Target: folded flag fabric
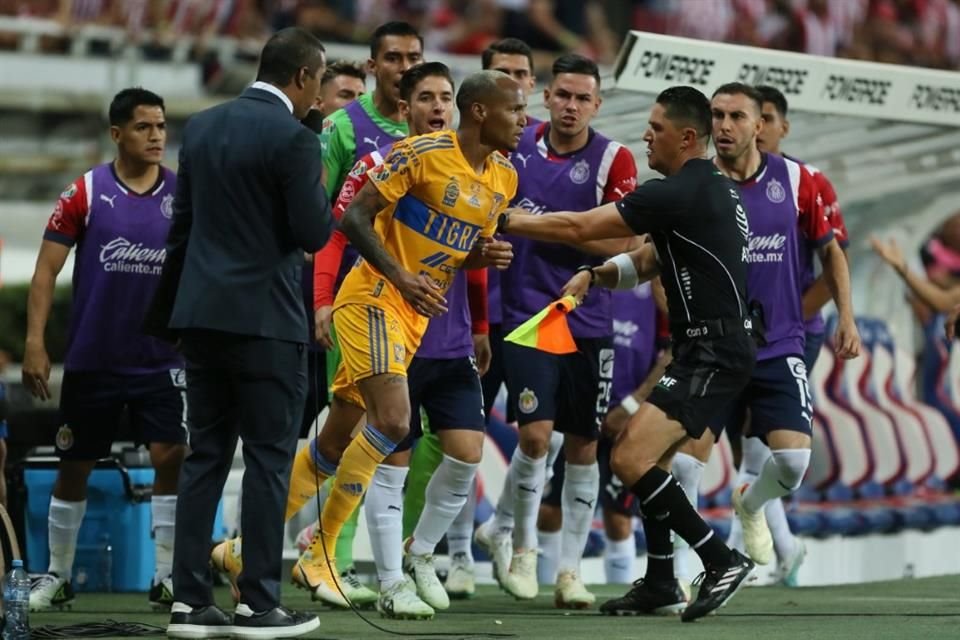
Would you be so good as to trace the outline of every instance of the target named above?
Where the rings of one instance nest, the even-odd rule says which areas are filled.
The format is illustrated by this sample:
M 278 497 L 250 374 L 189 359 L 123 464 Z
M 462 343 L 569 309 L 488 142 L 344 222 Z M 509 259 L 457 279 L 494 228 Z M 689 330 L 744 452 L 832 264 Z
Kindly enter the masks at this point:
M 578 303 L 573 296 L 567 296 L 553 302 L 507 335 L 504 340 L 523 346 L 533 348 L 546 352 L 556 354 L 576 353 L 577 348 L 569 328 L 566 315 L 576 307 Z

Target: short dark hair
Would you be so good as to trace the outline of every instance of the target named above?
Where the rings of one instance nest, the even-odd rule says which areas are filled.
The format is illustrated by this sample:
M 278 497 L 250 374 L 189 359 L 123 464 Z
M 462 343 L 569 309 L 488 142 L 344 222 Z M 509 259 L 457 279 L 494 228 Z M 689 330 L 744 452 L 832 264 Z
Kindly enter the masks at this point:
M 422 50 L 424 42 L 423 38 L 419 33 L 414 26 L 406 22 L 400 21 L 391 21 L 378 26 L 371 36 L 370 45 L 371 58 L 376 59 L 381 47 L 383 38 L 387 36 L 400 36 L 415 37 L 419 40 Z
M 464 79 L 459 90 L 456 95 L 456 105 L 459 112 L 464 113 L 475 103 L 487 103 L 486 99 L 494 95 L 501 90 L 497 83 L 502 79 L 511 79 L 508 75 L 496 70 L 484 70 L 473 73 Z
M 508 37 L 492 43 L 481 54 L 482 69 L 486 70 L 491 68 L 493 58 L 495 54 L 518 55 L 523 55 L 528 59 L 531 72 L 532 73 L 534 69 L 534 62 L 532 50 L 528 44 L 517 38 Z
M 336 60 L 327 64 L 326 69 L 321 79 L 321 86 L 325 85 L 336 77 L 343 75 L 359 79 L 363 81 L 366 79 L 366 72 L 364 66 L 360 63 L 354 61 L 344 60 Z
M 163 100 L 159 95 L 141 87 L 134 87 L 124 89 L 117 93 L 111 101 L 108 113 L 110 126 L 123 126 L 133 119 L 136 106 L 148 106 L 159 107 L 165 114 L 165 105 Z
M 664 107 L 666 118 L 674 123 L 694 127 L 698 139 L 709 138 L 711 130 L 712 118 L 710 107 L 710 102 L 703 93 L 694 87 L 686 86 L 674 86 L 663 91 L 656 97 L 656 102 Z
M 762 96 L 762 103 L 772 103 L 782 118 L 786 118 L 788 111 L 788 103 L 784 94 L 778 88 L 768 85 L 759 85 L 754 88 Z
M 298 70 L 305 67 L 313 74 L 324 63 L 323 54 L 325 49 L 320 40 L 306 30 L 296 27 L 289 27 L 279 31 L 269 38 L 261 52 L 257 80 L 284 87 L 290 84 Z
M 443 77 L 451 84 L 451 91 L 455 91 L 455 84 L 449 68 L 444 63 L 435 62 L 427 62 L 411 67 L 404 72 L 399 83 L 399 91 L 401 99 L 409 102 L 413 94 L 415 87 L 424 79 L 428 77 Z
M 601 81 L 598 66 L 594 61 L 584 56 L 573 53 L 569 53 L 560 56 L 554 62 L 552 66 L 552 75 L 555 79 L 558 74 L 567 73 L 592 76 L 596 81 L 598 89 Z
M 718 95 L 744 95 L 755 103 L 758 113 L 762 111 L 763 97 L 759 91 L 751 85 L 739 82 L 730 82 L 722 85 L 715 90 L 711 97 L 712 98 Z

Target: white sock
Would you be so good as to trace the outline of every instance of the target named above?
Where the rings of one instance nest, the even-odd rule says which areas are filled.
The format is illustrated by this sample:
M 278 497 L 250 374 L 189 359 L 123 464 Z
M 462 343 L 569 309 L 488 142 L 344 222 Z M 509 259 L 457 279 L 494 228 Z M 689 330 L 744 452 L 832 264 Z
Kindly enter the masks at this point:
M 599 493 L 599 471 L 597 462 L 586 465 L 572 464 L 568 462 L 565 466 L 564 480 L 561 500 L 562 510 L 561 549 L 559 571 L 580 571 L 580 562 L 589 535 Z
M 699 498 L 699 487 L 705 464 L 696 458 L 684 453 L 677 453 L 674 458 L 671 471 L 683 490 L 689 501 L 697 509 Z M 692 573 L 690 569 L 689 557 L 690 551 L 688 543 L 679 536 L 673 536 L 674 544 L 674 569 L 676 577 L 688 580 L 692 578 Z
M 68 581 L 72 579 L 72 568 L 75 557 L 78 533 L 86 510 L 87 501 L 72 502 L 61 500 L 51 496 L 48 518 L 48 532 L 50 557 L 49 561 L 48 572 L 53 573 Z
M 769 500 L 764 509 L 767 522 L 773 538 L 775 552 L 778 560 L 783 560 L 793 552 L 797 540 L 790 529 L 782 498 Z
M 743 494 L 743 507 L 750 512 L 757 512 L 764 507 L 769 500 L 787 495 L 799 487 L 809 463 L 811 451 L 807 449 L 782 449 L 773 451 L 771 456 L 766 461 L 761 472 L 755 482 L 751 484 Z
M 535 459 L 524 454 L 518 447 L 511 463 L 514 473 L 515 490 L 514 519 L 515 526 L 513 534 L 515 551 L 535 549 L 537 545 L 537 528 L 536 523 L 544 485 L 546 456 Z
M 374 559 L 382 591 L 404 580 L 402 569 L 402 510 L 403 506 L 402 491 L 409 468 L 380 464 L 377 468 L 366 494 L 364 510 Z
M 472 537 L 474 529 L 475 514 L 477 501 L 477 486 L 475 476 L 469 490 L 466 502 L 451 524 L 446 534 L 449 553 L 451 557 L 458 554 L 464 554 L 470 564 L 474 560 L 472 552 Z
M 613 540 L 605 535 L 606 546 L 604 553 L 604 561 L 605 579 L 608 584 L 629 584 L 633 582 L 634 578 L 636 554 L 636 546 L 635 539 L 632 535 L 624 540 Z
M 175 518 L 177 499 L 177 495 L 153 495 L 151 502 L 152 526 L 154 541 L 156 561 L 154 584 L 158 583 L 172 574 L 173 554 L 175 526 Z
M 437 545 L 465 504 L 470 493 L 479 463 L 467 463 L 444 454 L 441 462 L 429 481 L 425 491 L 425 504 L 413 534 L 413 540 L 408 550 L 414 555 L 424 555 L 433 553 Z
M 557 576 L 561 553 L 561 547 L 562 531 L 551 532 L 541 531 L 537 531 L 538 542 L 540 549 L 537 566 L 537 575 L 539 584 L 554 584 Z
M 547 461 L 545 471 L 545 484 L 550 482 L 554 474 L 554 466 L 561 450 L 564 440 L 564 434 L 554 430 L 551 434 L 548 446 Z
M 516 486 L 515 479 L 515 461 L 518 455 L 522 453 L 518 445 L 512 456 L 505 475 L 503 487 L 500 495 L 498 499 L 493 517 L 493 526 L 494 530 L 513 530 L 515 523 L 515 517 L 514 513 L 515 509 Z
M 741 448 L 742 454 L 740 466 L 734 487 L 737 489 L 745 484 L 751 484 L 755 482 L 766 461 L 770 456 L 770 450 L 759 438 L 749 437 L 741 437 Z M 742 525 L 738 517 L 731 520 L 731 530 L 726 544 L 731 547 L 745 554 Z

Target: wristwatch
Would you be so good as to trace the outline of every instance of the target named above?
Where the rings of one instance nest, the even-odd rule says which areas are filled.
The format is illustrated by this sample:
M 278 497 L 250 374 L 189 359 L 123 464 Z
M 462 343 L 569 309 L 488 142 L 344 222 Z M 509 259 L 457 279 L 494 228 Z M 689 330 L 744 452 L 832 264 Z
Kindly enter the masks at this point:
M 581 272 L 588 271 L 590 274 L 590 286 L 594 286 L 596 284 L 597 276 L 593 266 L 589 265 L 582 265 L 576 268 L 575 274 L 579 274 Z
M 509 221 L 509 213 L 503 211 L 498 217 L 496 227 L 496 232 L 501 234 L 507 232 L 507 228 Z

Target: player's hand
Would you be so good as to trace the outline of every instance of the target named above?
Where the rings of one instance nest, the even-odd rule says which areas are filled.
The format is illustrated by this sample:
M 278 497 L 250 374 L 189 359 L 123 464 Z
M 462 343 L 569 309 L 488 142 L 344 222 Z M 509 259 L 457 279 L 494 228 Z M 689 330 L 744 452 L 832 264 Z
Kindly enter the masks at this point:
M 316 309 L 314 318 L 315 326 L 315 334 L 316 342 L 326 350 L 330 350 L 334 348 L 332 333 L 332 305 L 325 305 Z
M 499 270 L 506 270 L 510 265 L 514 256 L 511 242 L 503 240 L 497 240 L 490 237 L 485 240 L 481 240 L 480 249 L 481 259 L 486 266 L 492 266 Z
M 615 441 L 621 432 L 625 429 L 630 417 L 626 410 L 622 406 L 619 405 L 609 410 L 604 419 L 601 425 L 601 431 L 603 435 Z
M 474 350 L 478 375 L 482 377 L 486 374 L 490 367 L 492 359 L 492 351 L 488 334 L 473 334 L 473 338 Z
M 443 296 L 439 287 L 427 276 L 423 274 L 415 275 L 405 271 L 396 285 L 402 296 L 414 309 L 418 314 L 428 317 L 432 317 L 447 312 L 446 300 Z
M 48 354 L 44 346 L 40 345 L 32 345 L 28 342 L 26 346 L 22 370 L 22 382 L 30 391 L 33 396 L 44 401 L 51 397 L 48 384 L 51 366 Z
M 958 319 L 960 319 L 960 305 L 956 305 L 947 315 L 945 321 L 945 331 L 947 339 L 951 341 L 956 338 L 955 328 Z
M 901 249 L 893 239 L 885 242 L 875 236 L 871 235 L 869 239 L 871 247 L 875 253 L 896 270 L 902 273 L 906 268 L 906 261 L 903 253 Z
M 564 286 L 561 292 L 561 298 L 570 295 L 574 296 L 579 304 L 587 294 L 591 285 L 592 276 L 590 271 L 580 271 L 573 276 Z
M 860 349 L 860 337 L 855 322 L 852 318 L 840 319 L 834 339 L 835 345 L 835 351 L 838 358 L 845 359 L 852 359 L 858 357 Z

